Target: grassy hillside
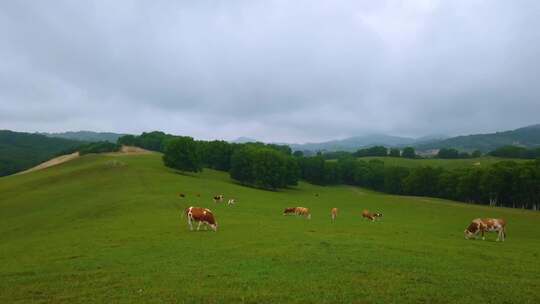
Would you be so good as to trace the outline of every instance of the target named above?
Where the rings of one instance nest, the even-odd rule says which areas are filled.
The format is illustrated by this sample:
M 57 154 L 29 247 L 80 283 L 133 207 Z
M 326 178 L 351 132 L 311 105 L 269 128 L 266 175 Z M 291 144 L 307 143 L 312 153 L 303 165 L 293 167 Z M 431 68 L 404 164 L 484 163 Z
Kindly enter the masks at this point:
M 65 303 L 169 303 L 173 302 L 200 303 L 281 303 L 286 302 L 311 303 L 538 303 L 540 283 L 540 213 L 455 203 L 436 199 L 390 196 L 351 187 L 318 187 L 303 183 L 297 188 L 279 192 L 267 192 L 233 184 L 226 174 L 209 170 L 193 175 L 182 175 L 163 167 L 159 154 L 134 156 L 111 156 L 91 155 L 48 169 L 23 175 L 0 178 L 0 303 L 46 302 Z M 493 234 L 485 241 L 463 240 L 463 231 L 473 217 L 504 217 L 508 222 L 508 240 L 498 244 Z M 219 232 L 189 232 L 185 219 L 180 219 L 180 210 L 190 204 L 213 208 L 219 223 Z M 313 213 L 312 220 L 281 215 L 283 207 L 299 205 L 310 207 Z M 373 223 L 361 220 L 360 213 L 363 207 L 385 213 L 382 221 Z M 233 208 L 214 204 L 210 197 L 218 192 L 239 201 Z M 340 207 L 340 216 L 335 224 L 330 223 L 330 207 Z M 178 191 L 188 194 L 184 201 L 177 197 Z
M 72 140 L 56 138 L 50 138 L 43 135 L 18 132 L 14 132 L 6 130 L 0 130 L 0 176 L 12 174 L 29 168 L 48 160 L 60 152 L 78 146 L 81 142 Z
M 511 161 L 521 162 L 526 161 L 521 159 L 513 159 L 492 157 L 486 156 L 486 157 L 463 159 L 412 159 L 397 157 L 363 157 L 358 159 L 366 161 L 377 159 L 383 161 L 386 165 L 395 166 L 400 166 L 410 168 L 423 166 L 442 167 L 448 169 L 475 167 L 486 167 L 501 161 L 506 161 L 513 160 Z

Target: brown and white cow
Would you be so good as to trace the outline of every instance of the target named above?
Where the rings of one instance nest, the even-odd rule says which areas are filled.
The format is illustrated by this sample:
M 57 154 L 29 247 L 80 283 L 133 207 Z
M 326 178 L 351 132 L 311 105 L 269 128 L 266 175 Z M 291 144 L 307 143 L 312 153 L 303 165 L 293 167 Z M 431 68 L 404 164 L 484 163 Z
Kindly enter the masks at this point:
M 366 218 L 372 221 L 375 221 L 377 217 L 382 217 L 383 215 L 382 213 L 378 213 L 378 212 L 373 213 L 368 210 L 364 209 L 366 210 L 363 210 L 362 215 L 363 218 Z
M 212 212 L 212 211 L 206 208 L 196 207 L 192 207 L 185 209 L 185 214 L 187 217 L 190 230 L 193 230 L 192 222 L 198 222 L 197 231 L 199 230 L 202 223 L 206 224 L 205 225 L 205 231 L 209 225 L 212 230 L 217 231 L 218 225 Z
M 338 208 L 332 208 L 331 211 L 331 216 L 332 222 L 334 222 L 338 214 Z
M 485 240 L 484 232 L 498 232 L 497 241 L 504 241 L 506 237 L 506 223 L 503 219 L 487 218 L 482 219 L 478 218 L 473 220 L 465 231 L 464 230 L 465 239 L 468 239 L 472 237 L 476 237 L 480 231 L 483 240 Z
M 307 219 L 311 219 L 311 214 L 309 209 L 304 207 L 296 207 L 296 214 L 301 216 L 305 216 Z
M 293 208 L 285 208 L 283 214 L 284 215 L 296 215 L 296 207 L 291 207 Z
M 224 195 L 222 194 L 218 195 L 217 195 L 213 197 L 214 204 L 215 203 L 219 203 L 223 202 L 224 198 Z

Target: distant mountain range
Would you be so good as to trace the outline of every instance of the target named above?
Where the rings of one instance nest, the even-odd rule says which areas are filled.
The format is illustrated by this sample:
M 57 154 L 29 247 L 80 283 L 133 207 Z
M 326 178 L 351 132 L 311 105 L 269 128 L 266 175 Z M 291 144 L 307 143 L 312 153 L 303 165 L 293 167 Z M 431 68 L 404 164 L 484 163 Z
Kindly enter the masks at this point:
M 246 137 L 240 137 L 236 139 L 235 139 L 229 142 L 234 143 L 244 143 L 253 142 L 257 142 L 258 140 L 252 138 Z
M 118 138 L 128 134 L 121 134 L 109 132 L 104 132 L 82 131 L 67 131 L 69 132 L 55 133 L 39 133 L 46 136 L 51 137 L 82 141 L 90 142 L 105 141 L 116 143 Z
M 379 145 L 390 147 L 400 147 L 423 143 L 433 142 L 432 141 L 445 139 L 446 137 L 442 135 L 436 135 L 426 136 L 419 138 L 401 137 L 382 134 L 373 134 L 369 135 L 351 137 L 343 139 L 316 143 L 294 144 L 296 143 L 277 143 L 290 146 L 294 150 L 317 152 L 315 151 L 355 151 L 361 148 Z M 241 137 L 230 142 L 237 143 L 256 142 L 259 140 L 245 137 Z
M 488 152 L 505 145 L 514 145 L 526 147 L 540 147 L 540 124 L 537 124 L 513 130 L 486 134 L 476 134 L 453 137 L 449 137 L 442 135 L 430 135 L 417 138 L 403 137 L 380 134 L 376 134 L 351 137 L 339 140 L 334 140 L 318 143 L 292 144 L 288 144 L 293 150 L 310 151 L 314 152 L 319 151 L 355 151 L 359 149 L 379 145 L 390 147 L 397 147 L 412 146 L 421 151 L 434 150 L 442 148 L 453 148 L 463 151 L 470 151 L 479 150 L 483 152 Z M 258 140 L 242 137 L 232 142 L 253 142 Z
M 508 131 L 484 134 L 477 134 L 460 136 L 449 138 L 442 140 L 431 141 L 414 145 L 417 149 L 422 150 L 446 148 L 454 148 L 463 151 L 468 151 L 479 150 L 483 152 L 488 152 L 505 145 L 513 145 L 525 147 L 540 147 L 540 124 L 539 124 L 529 126 Z
M 360 148 L 365 147 L 380 145 L 392 147 L 410 145 L 417 141 L 413 138 L 393 136 L 381 134 L 371 134 L 373 135 L 358 136 L 337 140 L 328 141 L 319 143 L 289 144 L 290 147 L 294 150 L 323 151 L 355 151 Z

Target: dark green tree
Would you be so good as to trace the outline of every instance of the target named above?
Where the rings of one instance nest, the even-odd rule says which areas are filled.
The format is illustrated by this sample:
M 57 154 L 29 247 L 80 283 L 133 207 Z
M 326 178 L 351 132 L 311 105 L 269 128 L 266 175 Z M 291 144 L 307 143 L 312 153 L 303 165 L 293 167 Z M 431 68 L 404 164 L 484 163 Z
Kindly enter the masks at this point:
M 388 193 L 395 194 L 403 194 L 403 181 L 409 174 L 409 169 L 404 167 L 393 166 L 385 168 L 384 175 L 384 183 L 383 190 Z
M 391 150 L 390 148 L 389 156 L 394 157 L 400 157 L 400 150 L 397 148 L 392 148 Z
M 421 196 L 436 196 L 439 191 L 437 189 L 439 177 L 443 169 L 427 166 L 425 167 L 418 167 L 411 170 L 409 175 L 404 179 L 403 183 L 403 187 L 404 193 L 409 194 Z
M 294 150 L 293 156 L 296 157 L 302 157 L 304 156 L 304 152 L 299 150 L 295 151 Z
M 255 148 L 248 146 L 244 146 L 235 150 L 231 157 L 231 167 L 229 172 L 231 177 L 239 182 L 248 184 L 254 182 L 254 152 Z
M 388 150 L 386 147 L 382 146 L 374 146 L 372 147 L 363 149 L 359 149 L 358 151 L 353 154 L 358 157 L 377 156 L 387 156 L 388 154 Z
M 476 158 L 478 158 L 482 156 L 482 152 L 480 150 L 476 150 L 472 152 L 471 157 Z
M 234 145 L 229 143 L 225 141 L 217 140 L 213 140 L 215 141 L 201 142 L 199 144 L 202 151 L 202 158 L 205 165 L 210 168 L 223 171 L 229 171 L 231 164 L 231 157 L 234 151 Z
M 403 149 L 402 156 L 402 157 L 407 158 L 414 158 L 418 157 L 416 155 L 415 149 L 412 147 L 406 147 Z
M 447 159 L 455 159 L 459 158 L 459 151 L 455 149 L 451 148 L 444 148 L 440 149 L 437 155 L 438 158 Z
M 198 144 L 190 137 L 178 137 L 171 140 L 166 145 L 163 157 L 164 164 L 168 167 L 188 172 L 198 172 L 202 170 L 202 164 Z

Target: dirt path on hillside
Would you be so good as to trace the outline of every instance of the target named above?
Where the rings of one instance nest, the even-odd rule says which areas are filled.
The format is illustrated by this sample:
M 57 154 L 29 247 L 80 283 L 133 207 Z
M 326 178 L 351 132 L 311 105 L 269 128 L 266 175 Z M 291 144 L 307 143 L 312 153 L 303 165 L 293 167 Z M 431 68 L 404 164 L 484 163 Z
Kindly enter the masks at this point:
M 15 175 L 18 175 L 40 170 L 54 166 L 58 165 L 77 158 L 80 156 L 78 151 L 74 153 L 60 156 L 49 160 L 36 166 L 21 172 L 16 173 Z
M 64 163 L 80 157 L 79 152 L 74 153 L 60 156 L 49 160 L 36 166 L 31 168 L 24 171 L 19 172 L 13 175 L 18 175 L 36 171 L 44 169 Z M 122 146 L 119 152 L 104 153 L 104 155 L 112 156 L 133 155 L 138 155 L 155 153 L 155 152 L 144 149 L 138 147 L 130 146 Z
M 105 153 L 105 155 L 116 156 L 126 155 L 127 154 L 132 155 L 151 154 L 156 152 L 133 146 L 122 146 L 120 150 L 121 151 L 115 152 Z

